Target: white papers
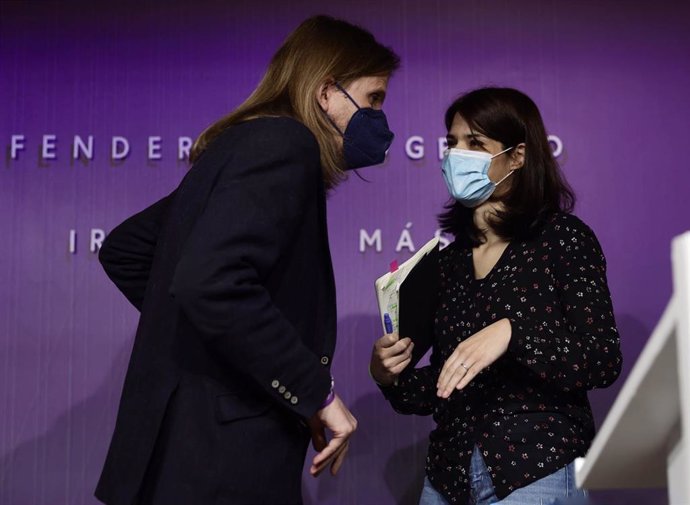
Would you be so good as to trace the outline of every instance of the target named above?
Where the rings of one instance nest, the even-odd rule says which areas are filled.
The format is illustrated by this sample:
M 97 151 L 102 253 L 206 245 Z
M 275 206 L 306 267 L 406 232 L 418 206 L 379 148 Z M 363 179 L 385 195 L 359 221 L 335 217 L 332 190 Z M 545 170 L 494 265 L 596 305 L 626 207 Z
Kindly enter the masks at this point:
M 427 254 L 438 246 L 439 238 L 433 238 L 421 248 L 409 259 L 400 265 L 396 271 L 392 272 L 388 272 L 375 281 L 375 287 L 380 316 L 384 333 L 387 333 L 384 321 L 384 314 L 388 314 L 391 320 L 393 331 L 398 331 L 399 315 L 399 293 L 400 287 L 408 275 L 414 268 Z

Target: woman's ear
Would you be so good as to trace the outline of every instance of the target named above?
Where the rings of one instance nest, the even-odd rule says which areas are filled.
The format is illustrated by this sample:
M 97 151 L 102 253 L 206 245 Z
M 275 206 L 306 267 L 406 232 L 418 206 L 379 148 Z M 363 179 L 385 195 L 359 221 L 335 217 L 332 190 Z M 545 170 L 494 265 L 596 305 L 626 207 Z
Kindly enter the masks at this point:
M 317 89 L 317 99 L 319 104 L 321 108 L 324 112 L 328 112 L 329 104 L 332 97 L 332 88 L 335 82 L 331 77 L 330 77 L 325 80 L 322 83 Z
M 520 143 L 512 150 L 511 154 L 510 169 L 513 170 L 519 169 L 524 166 L 525 156 L 525 143 Z

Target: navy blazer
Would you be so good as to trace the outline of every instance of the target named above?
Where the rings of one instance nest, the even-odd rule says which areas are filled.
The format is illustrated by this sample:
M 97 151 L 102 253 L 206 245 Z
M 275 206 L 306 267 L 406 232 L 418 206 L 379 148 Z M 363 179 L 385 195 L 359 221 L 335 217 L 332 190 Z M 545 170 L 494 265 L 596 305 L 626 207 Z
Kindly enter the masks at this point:
M 98 255 L 107 275 L 141 314 L 121 399 L 116 426 L 95 496 L 109 505 L 130 505 L 136 503 L 186 504 L 227 503 L 299 503 L 302 465 L 310 434 L 303 421 L 315 414 L 330 391 L 330 364 L 335 344 L 336 322 L 334 282 L 327 233 L 325 192 L 318 145 L 312 133 L 295 119 L 274 117 L 256 119 L 228 128 L 208 147 L 172 194 L 122 223 L 108 235 Z

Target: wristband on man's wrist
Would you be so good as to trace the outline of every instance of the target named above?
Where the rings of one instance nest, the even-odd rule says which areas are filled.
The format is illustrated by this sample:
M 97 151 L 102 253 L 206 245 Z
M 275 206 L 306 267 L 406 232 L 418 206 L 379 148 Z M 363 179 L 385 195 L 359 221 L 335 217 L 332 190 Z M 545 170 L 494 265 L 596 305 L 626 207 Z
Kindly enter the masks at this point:
M 331 376 L 331 383 L 330 390 L 328 395 L 324 401 L 321 407 L 321 409 L 325 408 L 333 402 L 335 398 L 334 385 L 334 380 Z

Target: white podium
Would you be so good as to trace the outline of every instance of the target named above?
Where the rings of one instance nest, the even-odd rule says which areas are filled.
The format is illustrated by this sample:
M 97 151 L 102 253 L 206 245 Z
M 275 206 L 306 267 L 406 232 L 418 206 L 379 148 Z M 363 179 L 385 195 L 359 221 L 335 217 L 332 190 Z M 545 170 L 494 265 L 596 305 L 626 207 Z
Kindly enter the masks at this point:
M 576 461 L 576 478 L 578 486 L 590 490 L 598 489 L 668 487 L 670 505 L 690 505 L 690 231 L 672 240 L 672 255 L 674 290 L 670 302 L 628 377 L 592 444 L 587 456 Z

